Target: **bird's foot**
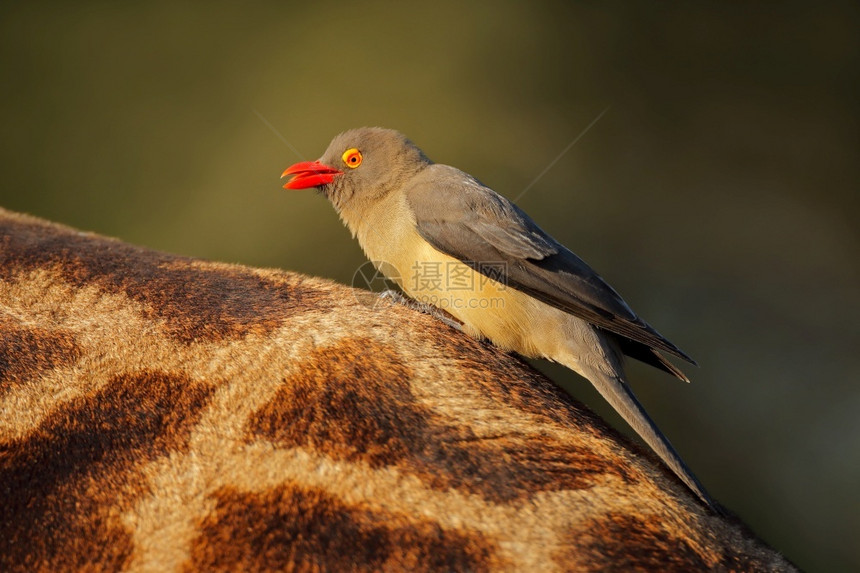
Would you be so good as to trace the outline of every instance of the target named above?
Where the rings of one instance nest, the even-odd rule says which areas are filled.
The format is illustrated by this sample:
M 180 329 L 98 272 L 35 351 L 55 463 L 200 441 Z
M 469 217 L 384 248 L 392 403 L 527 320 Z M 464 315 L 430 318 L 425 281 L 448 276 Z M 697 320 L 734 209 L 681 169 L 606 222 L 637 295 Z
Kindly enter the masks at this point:
M 427 303 L 418 301 L 408 297 L 398 291 L 392 290 L 387 290 L 380 293 L 379 297 L 385 300 L 389 300 L 425 314 L 427 314 L 439 320 L 445 324 L 459 331 L 463 331 L 463 325 L 447 312 L 439 308 Z

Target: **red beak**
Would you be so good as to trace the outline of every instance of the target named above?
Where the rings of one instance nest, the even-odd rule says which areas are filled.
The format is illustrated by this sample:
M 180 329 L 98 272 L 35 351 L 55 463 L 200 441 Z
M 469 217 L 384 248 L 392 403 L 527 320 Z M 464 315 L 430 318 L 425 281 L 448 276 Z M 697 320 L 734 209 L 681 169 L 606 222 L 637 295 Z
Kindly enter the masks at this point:
M 307 161 L 295 164 L 285 170 L 281 176 L 282 178 L 288 175 L 294 176 L 283 186 L 286 189 L 303 189 L 320 186 L 326 184 L 331 183 L 336 176 L 342 174 L 342 172 L 327 166 L 317 161 Z

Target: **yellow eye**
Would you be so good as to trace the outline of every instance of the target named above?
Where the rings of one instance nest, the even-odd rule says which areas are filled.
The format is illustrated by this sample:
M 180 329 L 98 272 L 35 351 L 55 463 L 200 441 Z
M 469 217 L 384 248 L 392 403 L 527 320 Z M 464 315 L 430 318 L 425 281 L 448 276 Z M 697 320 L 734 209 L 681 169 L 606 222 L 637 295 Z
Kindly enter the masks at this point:
M 343 153 L 342 158 L 343 162 L 350 168 L 357 168 L 361 164 L 362 160 L 362 155 L 358 149 L 354 148 L 351 148 Z

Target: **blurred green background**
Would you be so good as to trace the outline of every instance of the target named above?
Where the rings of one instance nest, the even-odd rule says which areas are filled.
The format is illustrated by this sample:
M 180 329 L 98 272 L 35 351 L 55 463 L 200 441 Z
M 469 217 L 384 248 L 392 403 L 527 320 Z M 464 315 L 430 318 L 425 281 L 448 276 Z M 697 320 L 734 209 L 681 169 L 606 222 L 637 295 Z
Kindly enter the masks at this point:
M 856 372 L 860 343 L 860 249 L 858 245 L 860 182 L 860 10 L 856 2 L 779 4 L 563 2 L 436 2 L 433 7 L 376 2 L 151 3 L 3 3 L 0 13 L 1 206 L 174 253 L 298 271 L 347 282 L 365 259 L 326 201 L 313 193 L 281 191 L 278 175 L 292 162 L 319 157 L 333 135 L 352 126 L 379 125 L 402 130 L 437 161 L 458 166 L 513 199 L 605 109 L 610 110 L 518 201 L 542 226 L 591 263 L 650 322 L 699 361 L 688 387 L 648 368 L 632 365 L 630 376 L 643 402 L 710 491 L 771 544 L 807 570 L 860 571 L 860 386 Z M 559 367 L 537 365 L 604 416 L 621 425 L 588 384 Z

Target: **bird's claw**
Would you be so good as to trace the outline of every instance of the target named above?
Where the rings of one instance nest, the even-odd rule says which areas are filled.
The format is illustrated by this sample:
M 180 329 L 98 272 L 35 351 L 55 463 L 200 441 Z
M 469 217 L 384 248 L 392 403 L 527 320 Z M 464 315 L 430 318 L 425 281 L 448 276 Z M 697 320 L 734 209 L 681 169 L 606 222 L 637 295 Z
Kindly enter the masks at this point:
M 450 314 L 441 309 L 430 304 L 412 299 L 397 291 L 389 289 L 379 294 L 379 299 L 389 300 L 394 303 L 402 305 L 425 314 L 427 314 L 439 320 L 445 324 L 459 331 L 463 331 L 462 323 L 453 318 Z

